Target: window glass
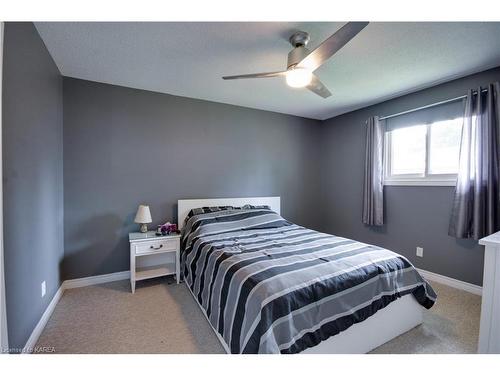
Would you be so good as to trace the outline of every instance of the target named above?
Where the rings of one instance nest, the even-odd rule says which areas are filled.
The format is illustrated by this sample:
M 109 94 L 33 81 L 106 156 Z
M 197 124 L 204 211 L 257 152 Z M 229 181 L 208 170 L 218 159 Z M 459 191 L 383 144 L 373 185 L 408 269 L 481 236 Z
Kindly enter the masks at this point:
M 456 174 L 458 170 L 461 132 L 462 128 L 462 119 L 456 119 L 454 120 L 442 121 L 433 123 L 430 127 L 429 158 L 429 174 Z
M 426 146 L 426 135 L 427 129 L 426 125 L 419 125 L 396 129 L 391 132 L 391 175 L 425 174 Z

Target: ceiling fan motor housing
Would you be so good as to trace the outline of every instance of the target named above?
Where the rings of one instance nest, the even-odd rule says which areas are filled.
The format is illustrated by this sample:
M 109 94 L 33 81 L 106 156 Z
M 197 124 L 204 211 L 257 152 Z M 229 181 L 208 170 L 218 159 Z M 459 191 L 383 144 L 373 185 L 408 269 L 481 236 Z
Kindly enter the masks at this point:
M 294 49 L 289 52 L 287 62 L 287 70 L 299 63 L 310 51 L 306 47 L 310 39 L 309 34 L 303 31 L 298 31 L 292 35 L 289 39 L 290 42 L 294 48 Z

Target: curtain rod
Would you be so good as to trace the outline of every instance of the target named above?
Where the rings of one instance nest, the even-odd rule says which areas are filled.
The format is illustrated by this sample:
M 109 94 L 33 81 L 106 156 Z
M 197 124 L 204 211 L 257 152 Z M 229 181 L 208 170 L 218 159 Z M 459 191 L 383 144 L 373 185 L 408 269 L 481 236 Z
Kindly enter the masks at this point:
M 397 113 L 393 114 L 387 116 L 379 117 L 379 120 L 383 120 L 395 117 L 406 114 L 425 109 L 444 104 L 456 101 L 465 99 L 468 95 L 463 95 L 454 98 L 445 100 L 427 105 L 412 109 Z M 481 92 L 485 92 L 489 90 L 486 89 L 482 89 Z M 473 94 L 477 94 L 477 90 L 473 90 Z

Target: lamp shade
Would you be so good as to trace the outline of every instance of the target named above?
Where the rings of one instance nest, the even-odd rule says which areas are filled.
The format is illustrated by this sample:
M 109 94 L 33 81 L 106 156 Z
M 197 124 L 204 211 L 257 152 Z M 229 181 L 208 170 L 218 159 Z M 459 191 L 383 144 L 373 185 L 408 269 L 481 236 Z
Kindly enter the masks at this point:
M 135 217 L 134 222 L 142 224 L 147 223 L 151 223 L 152 221 L 150 210 L 148 205 L 139 205 L 136 216 Z

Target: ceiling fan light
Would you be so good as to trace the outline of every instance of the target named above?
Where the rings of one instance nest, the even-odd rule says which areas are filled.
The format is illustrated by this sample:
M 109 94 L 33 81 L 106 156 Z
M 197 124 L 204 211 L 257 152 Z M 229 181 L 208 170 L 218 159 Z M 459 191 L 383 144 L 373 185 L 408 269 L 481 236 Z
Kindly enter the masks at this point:
M 312 80 L 312 71 L 308 69 L 302 68 L 292 68 L 287 71 L 286 76 L 286 82 L 290 87 L 299 88 L 307 86 Z

